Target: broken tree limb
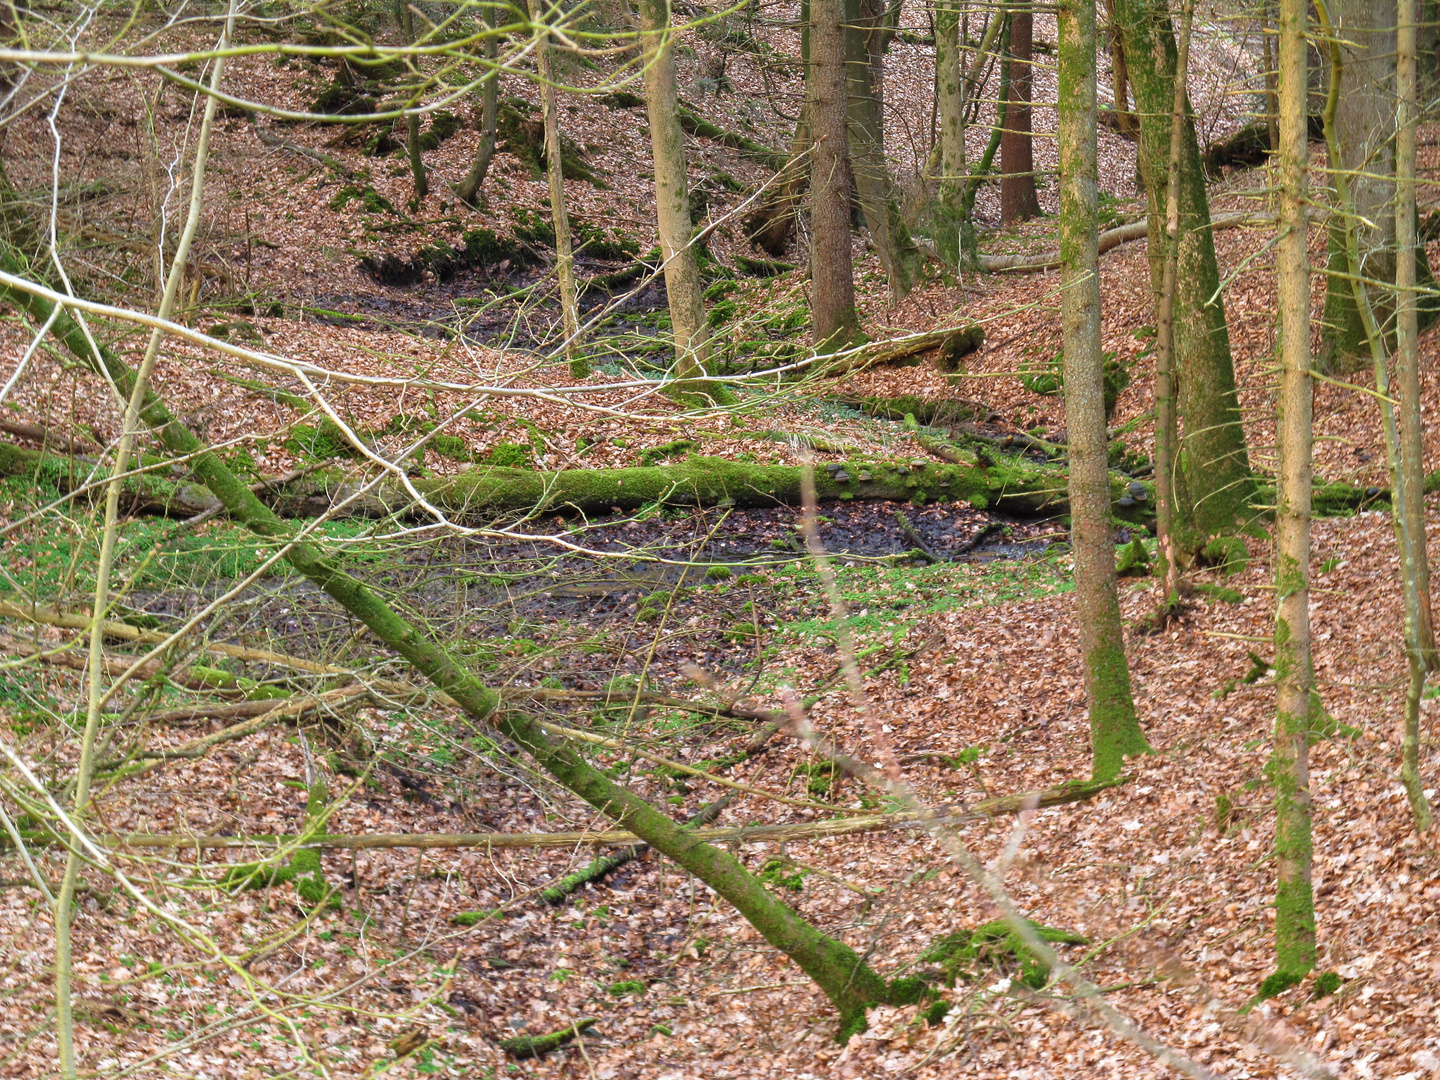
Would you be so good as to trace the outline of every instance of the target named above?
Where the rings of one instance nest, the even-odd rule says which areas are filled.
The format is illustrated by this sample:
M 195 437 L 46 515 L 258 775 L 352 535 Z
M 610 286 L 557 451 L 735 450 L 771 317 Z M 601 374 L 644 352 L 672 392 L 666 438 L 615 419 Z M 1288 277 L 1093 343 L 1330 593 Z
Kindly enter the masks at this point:
M 938 366 L 944 371 L 956 371 L 962 358 L 979 350 L 984 342 L 984 328 L 976 323 L 964 328 L 939 330 L 871 344 L 848 352 L 832 361 L 819 360 L 811 369 L 813 373 L 830 376 L 854 373 L 874 367 L 903 362 L 933 350 L 939 350 Z
M 1058 268 L 1061 263 L 1059 250 L 1054 250 L 1032 255 L 982 256 L 979 261 L 982 270 L 989 272 L 1039 272 Z M 1103 254 L 1124 243 L 1148 237 L 1148 220 L 1143 219 L 1102 232 L 1099 236 L 1099 253 Z M 1235 227 L 1251 224 L 1273 224 L 1273 217 L 1241 211 L 1213 216 L 1210 225 L 1211 230 Z
M 642 855 L 649 845 L 642 843 L 636 843 L 594 860 L 581 870 L 563 877 L 539 892 L 541 899 L 551 906 L 558 906 L 577 890 L 585 886 L 602 880 L 611 873 Z M 686 822 L 687 828 L 707 825 L 715 819 L 731 801 L 733 795 L 727 795 L 704 806 Z
M 231 836 L 143 833 L 96 835 L 96 842 L 108 847 L 162 850 L 196 850 L 312 847 L 338 850 L 423 849 L 427 850 L 602 847 L 631 845 L 640 839 L 634 832 L 618 830 L 534 833 L 305 835 L 287 834 Z M 688 829 L 676 826 L 692 842 L 736 844 L 764 842 L 815 840 L 871 832 L 967 824 L 1038 809 L 1085 801 L 1132 778 L 1127 775 L 1112 781 L 1076 781 L 1048 789 L 986 799 L 958 808 L 938 807 L 924 818 L 910 811 L 790 824 Z M 26 841 L 39 847 L 55 841 L 48 832 L 25 835 Z M 7 843 L 0 838 L 0 851 Z
M 284 149 L 311 159 L 325 166 L 346 179 L 354 179 L 354 174 L 350 169 L 337 159 L 320 151 L 297 144 L 276 135 L 258 125 L 254 125 L 253 129 L 258 139 L 268 147 Z

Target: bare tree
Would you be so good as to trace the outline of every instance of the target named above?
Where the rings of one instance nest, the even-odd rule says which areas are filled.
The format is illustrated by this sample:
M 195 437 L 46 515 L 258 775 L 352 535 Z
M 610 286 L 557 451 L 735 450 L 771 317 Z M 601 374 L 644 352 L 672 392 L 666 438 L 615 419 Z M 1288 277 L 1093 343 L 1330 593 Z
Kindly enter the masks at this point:
M 1029 7 L 1017 7 L 1010 15 L 1009 48 L 1005 62 L 1009 71 L 1007 100 L 1004 105 L 1004 127 L 1000 146 L 1001 168 L 1001 218 L 1003 223 L 1017 222 L 1040 216 L 1041 212 L 1036 191 L 1031 126 L 1033 14 Z
M 843 0 L 811 0 L 811 97 L 809 108 L 813 144 L 811 174 L 811 276 L 813 333 L 817 346 L 828 347 L 846 343 L 859 331 L 855 308 L 850 226 L 851 174 L 847 133 L 844 16 Z

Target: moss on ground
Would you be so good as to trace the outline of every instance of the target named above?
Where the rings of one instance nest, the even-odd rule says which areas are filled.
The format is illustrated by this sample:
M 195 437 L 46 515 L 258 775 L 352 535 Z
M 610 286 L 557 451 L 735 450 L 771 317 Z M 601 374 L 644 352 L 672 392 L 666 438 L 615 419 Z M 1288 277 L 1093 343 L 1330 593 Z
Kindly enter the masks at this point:
M 1001 972 L 1034 989 L 1042 988 L 1050 979 L 1050 969 L 1047 963 L 1033 952 L 1004 919 L 998 919 L 968 931 L 951 933 L 936 940 L 920 957 L 922 962 L 936 965 L 942 970 L 946 986 L 954 985 L 957 980 L 972 981 L 982 977 L 987 972 Z M 1033 932 L 1044 941 L 1059 944 L 1086 944 L 1088 939 L 1072 932 L 1026 920 Z

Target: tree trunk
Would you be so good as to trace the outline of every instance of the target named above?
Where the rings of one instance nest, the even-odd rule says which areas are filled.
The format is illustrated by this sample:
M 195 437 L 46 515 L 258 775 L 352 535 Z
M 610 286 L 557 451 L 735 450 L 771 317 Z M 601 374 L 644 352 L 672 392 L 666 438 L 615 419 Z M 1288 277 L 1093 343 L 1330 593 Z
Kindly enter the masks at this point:
M 1129 79 L 1124 47 L 1115 11 L 1115 0 L 1104 0 L 1107 19 L 1107 40 L 1112 62 L 1112 94 L 1114 105 L 1115 123 L 1117 131 L 1122 137 L 1133 138 L 1139 135 L 1139 124 L 1129 106 Z
M 1176 524 L 1192 544 L 1252 516 L 1249 506 L 1253 488 L 1241 419 L 1202 164 L 1193 123 L 1187 120 L 1183 134 L 1180 186 L 1180 229 L 1175 296 L 1175 355 L 1180 359 L 1177 403 L 1182 432 L 1180 453 L 1191 519 Z M 1116 18 L 1120 25 L 1129 76 L 1141 119 L 1140 160 L 1146 187 L 1151 237 L 1163 236 L 1176 51 L 1167 4 L 1162 0 L 1115 0 Z M 1152 284 L 1158 300 L 1163 266 L 1160 247 L 1151 247 Z
M 1031 129 L 1032 40 L 1033 20 L 1030 9 L 1016 9 L 1010 16 L 1010 45 L 1005 62 L 1009 71 L 1005 119 L 1000 148 L 1001 164 L 1001 223 L 1008 224 L 1040 216 L 1041 212 L 1036 192 Z
M 848 146 L 846 98 L 846 65 L 843 0 L 811 0 L 811 31 L 810 38 L 812 95 L 808 104 L 813 138 L 811 184 L 811 299 L 814 341 L 818 349 L 840 348 L 851 341 L 860 330 L 855 308 L 850 223 L 851 173 Z
M 658 231 L 663 261 L 664 277 L 676 351 L 676 371 L 682 392 L 697 393 L 705 389 L 710 349 L 709 330 L 705 317 L 702 284 L 694 246 L 683 130 L 680 123 L 668 0 L 638 0 L 646 96 L 652 150 Z
M 914 287 L 921 273 L 921 256 L 898 212 L 885 155 L 882 90 L 884 52 L 893 33 L 886 25 L 886 6 L 879 0 L 843 0 L 849 142 L 854 183 L 866 226 L 886 274 L 892 300 L 898 302 Z
M 1307 81 L 1306 0 L 1279 0 L 1280 220 L 1277 247 L 1277 287 L 1280 312 L 1280 386 L 1277 401 L 1278 468 L 1275 573 L 1276 595 L 1275 638 L 1276 723 L 1271 778 L 1275 790 L 1277 887 L 1275 945 L 1278 978 L 1296 981 L 1314 967 L 1316 955 L 1315 920 L 1311 874 L 1313 853 L 1308 765 L 1308 741 L 1314 693 L 1309 612 L 1310 539 L 1312 466 L 1312 392 L 1309 311 L 1308 224 L 1305 211 L 1308 146 L 1306 115 Z
M 589 362 L 579 353 L 578 342 L 579 327 L 571 235 L 564 190 L 562 153 L 558 124 L 557 92 L 551 76 L 548 29 L 544 26 L 540 0 L 529 0 L 530 19 L 536 26 L 536 64 L 542 92 L 545 150 L 557 260 L 556 268 L 566 354 L 570 358 L 571 373 L 580 379 L 589 374 Z
M 1402 745 L 1401 775 L 1418 833 L 1427 831 L 1434 820 L 1419 768 L 1420 710 L 1427 674 L 1438 665 L 1430 601 L 1424 494 L 1423 443 L 1419 371 L 1418 311 L 1415 259 L 1399 259 L 1396 269 L 1396 351 L 1399 406 L 1399 472 L 1403 478 L 1404 515 L 1409 527 L 1409 549 L 1402 561 L 1402 583 L 1406 600 L 1406 649 L 1410 677 L 1406 695 Z M 1418 123 L 1416 0 L 1397 0 L 1396 235 L 1399 252 L 1416 249 L 1416 127 Z
M 967 172 L 965 69 L 960 37 L 961 15 L 956 0 L 940 0 L 935 11 L 937 77 L 936 86 L 939 127 L 940 174 L 935 203 L 935 241 L 938 254 L 946 266 L 957 267 L 964 249 L 959 233 L 961 226 L 959 211 Z
M 1277 152 L 1280 144 L 1279 123 L 1278 89 L 1275 46 L 1270 31 L 1274 23 L 1274 0 L 1264 0 L 1260 22 L 1266 107 L 1265 127 L 1268 134 L 1268 147 L 1271 152 Z
M 1175 469 L 1177 438 L 1174 366 L 1174 308 L 1179 242 L 1179 183 L 1184 127 L 1188 120 L 1185 88 L 1193 15 L 1193 0 L 1185 0 L 1177 60 L 1165 211 L 1164 261 L 1155 346 L 1155 449 L 1154 462 L 1157 490 L 1157 535 L 1160 565 L 1167 604 L 1178 595 L 1178 563 L 1174 532 L 1178 495 L 1184 486 L 1176 483 Z
M 1069 484 L 1077 607 L 1094 756 L 1093 777 L 1098 780 L 1118 777 L 1126 757 L 1149 750 L 1136 720 L 1120 619 L 1108 478 L 1100 325 L 1096 119 L 1096 35 L 1095 0 L 1075 0 L 1058 11 L 1059 52 L 1060 240 L 1063 261 L 1061 305 L 1065 384 L 1064 397 L 1070 456 Z
M 487 33 L 483 43 L 483 54 L 489 68 L 482 78 L 482 114 L 480 126 L 481 139 L 469 173 L 466 178 L 456 190 L 457 197 L 463 202 L 473 206 L 486 177 L 496 149 L 498 118 L 498 42 L 494 33 Z M 487 31 L 492 29 L 488 20 L 482 14 L 482 19 Z
M 1347 174 L 1356 216 L 1353 221 L 1364 276 L 1373 281 L 1395 282 L 1394 147 L 1392 139 L 1395 102 L 1396 4 L 1385 0 L 1342 0 L 1329 8 L 1341 40 L 1344 80 L 1334 118 L 1339 144 L 1338 159 L 1329 161 L 1333 185 L 1341 170 Z M 1329 233 L 1325 311 L 1318 368 L 1330 374 L 1354 372 L 1369 359 L 1366 335 L 1349 277 L 1345 232 L 1334 208 Z M 1371 301 L 1386 340 L 1393 340 L 1393 304 L 1388 296 L 1374 296 Z
M 407 116 L 407 153 L 412 172 L 416 201 L 423 200 L 428 194 L 428 177 L 421 153 L 419 142 L 421 119 L 419 115 L 413 113 Z M 405 44 L 411 44 L 414 40 L 413 14 L 407 0 L 394 0 L 394 13 Z M 412 76 L 419 81 L 420 75 L 413 62 L 407 60 L 407 66 Z M 416 102 L 412 100 L 409 105 L 413 106 Z

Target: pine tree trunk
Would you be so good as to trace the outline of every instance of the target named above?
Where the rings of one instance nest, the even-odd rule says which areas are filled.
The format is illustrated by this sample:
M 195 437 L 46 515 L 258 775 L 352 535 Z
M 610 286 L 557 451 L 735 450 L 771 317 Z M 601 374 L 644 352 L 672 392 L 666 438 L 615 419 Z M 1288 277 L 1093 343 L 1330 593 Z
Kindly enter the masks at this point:
M 854 338 L 859 328 L 855 307 L 850 224 L 851 175 L 848 148 L 843 0 L 811 0 L 811 32 L 810 36 L 812 96 L 809 105 L 813 141 L 810 215 L 811 223 L 810 252 L 813 334 L 817 348 L 840 347 Z
M 483 44 L 483 54 L 489 66 L 482 80 L 482 114 L 480 126 L 481 139 L 471 168 L 466 178 L 456 190 L 457 197 L 468 205 L 473 205 L 488 173 L 496 149 L 498 118 L 498 43 L 494 32 L 486 34 Z M 493 29 L 482 15 L 482 21 L 488 32 Z
M 1112 93 L 1117 130 L 1122 136 L 1133 138 L 1139 134 L 1139 124 L 1129 106 L 1129 82 L 1124 47 L 1115 12 L 1115 0 L 1104 0 L 1107 17 L 1107 40 L 1112 62 Z
M 1149 750 L 1135 716 L 1119 611 L 1108 470 L 1101 348 L 1098 237 L 1096 50 L 1095 0 L 1074 0 L 1058 11 L 1059 45 L 1060 244 L 1062 255 L 1061 307 L 1065 381 L 1064 398 L 1070 457 L 1069 483 L 1074 575 L 1096 780 L 1118 777 L 1127 757 Z
M 703 288 L 694 247 L 683 130 L 680 123 L 668 0 L 638 0 L 647 107 L 652 147 L 657 220 L 667 296 L 677 357 L 675 370 L 685 391 L 695 392 L 703 386 L 708 367 L 710 347 L 702 294 Z
M 1277 287 L 1280 312 L 1280 385 L 1277 403 L 1278 468 L 1275 574 L 1276 594 L 1275 641 L 1276 725 L 1271 777 L 1275 792 L 1277 824 L 1275 846 L 1277 874 L 1275 949 L 1278 976 L 1297 979 L 1313 968 L 1316 955 L 1315 922 L 1312 882 L 1312 811 L 1308 775 L 1308 740 L 1314 693 L 1309 608 L 1310 538 L 1312 470 L 1312 394 L 1309 305 L 1308 224 L 1305 210 L 1308 145 L 1306 110 L 1307 85 L 1306 0 L 1279 0 L 1280 220 L 1277 247 Z
M 1188 492 L 1189 520 L 1177 523 L 1177 532 L 1186 532 L 1192 544 L 1252 517 L 1249 505 L 1253 487 L 1240 411 L 1205 185 L 1205 175 L 1192 121 L 1185 122 L 1180 177 L 1180 230 L 1175 297 L 1175 355 L 1179 358 L 1177 400 L 1181 431 L 1182 480 Z M 1151 238 L 1165 234 L 1164 207 L 1167 182 L 1176 49 L 1166 0 L 1116 0 L 1116 11 L 1141 128 L 1140 161 L 1146 186 Z M 1164 265 L 1159 246 L 1151 245 L 1152 284 L 1158 301 Z
M 530 19 L 536 28 L 536 63 L 542 94 L 545 150 L 556 251 L 556 269 L 566 354 L 570 359 L 571 372 L 578 378 L 589 374 L 588 361 L 578 352 L 579 329 L 571 234 L 564 190 L 562 151 L 559 137 L 557 94 L 551 73 L 548 32 L 543 23 L 540 0 L 529 0 Z
M 1041 216 L 1036 190 L 1031 130 L 1032 52 L 1033 18 L 1029 9 L 1018 9 L 1010 15 L 1010 47 L 1005 61 L 1010 70 L 1008 81 L 1009 91 L 1005 108 L 1005 123 L 1000 146 L 1001 168 L 1001 220 L 1006 224 Z

